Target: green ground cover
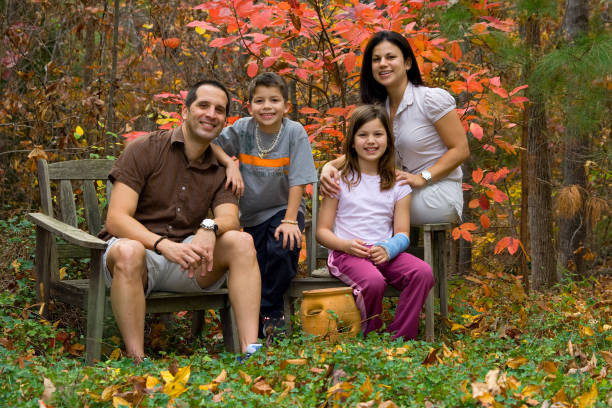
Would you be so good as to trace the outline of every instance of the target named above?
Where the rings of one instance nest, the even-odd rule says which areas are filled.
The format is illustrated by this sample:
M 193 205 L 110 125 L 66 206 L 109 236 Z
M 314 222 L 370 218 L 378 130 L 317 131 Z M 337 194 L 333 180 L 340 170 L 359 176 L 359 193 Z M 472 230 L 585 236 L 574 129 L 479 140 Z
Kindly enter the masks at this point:
M 82 319 L 78 312 L 57 304 L 48 321 L 41 318 L 34 294 L 31 225 L 14 218 L 0 223 L 2 239 L 0 243 L 0 400 L 17 407 L 98 407 L 120 405 L 146 407 L 230 406 L 329 407 L 335 406 L 384 407 L 402 406 L 413 407 L 607 407 L 612 405 L 612 276 L 602 276 L 578 282 L 568 282 L 551 292 L 526 296 L 516 276 L 501 272 L 475 275 L 451 281 L 451 315 L 437 334 L 436 342 L 394 340 L 385 335 L 348 339 L 336 344 L 312 338 L 300 332 L 269 347 L 242 364 L 230 353 L 223 352 L 218 333 L 218 320 L 209 312 L 207 330 L 201 339 L 189 339 L 189 314 L 178 314 L 170 325 L 154 317 L 148 325 L 147 349 L 154 358 L 136 367 L 118 352 L 121 345 L 111 317 L 108 321 L 109 335 L 105 340 L 105 359 L 91 368 L 84 365 Z M 389 319 L 393 305 L 388 305 L 384 318 Z

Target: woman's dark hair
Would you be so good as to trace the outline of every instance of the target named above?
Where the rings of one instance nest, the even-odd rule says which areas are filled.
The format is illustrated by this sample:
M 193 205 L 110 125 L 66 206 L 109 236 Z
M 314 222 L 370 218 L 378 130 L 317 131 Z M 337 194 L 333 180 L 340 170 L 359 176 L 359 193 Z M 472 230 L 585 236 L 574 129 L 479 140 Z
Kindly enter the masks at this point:
M 373 76 L 372 67 L 372 59 L 373 49 L 379 44 L 385 41 L 392 43 L 400 49 L 405 60 L 409 59 L 411 64 L 410 68 L 406 71 L 408 80 L 415 86 L 423 85 L 423 83 L 415 56 L 408 41 L 402 35 L 392 31 L 380 31 L 371 38 L 366 46 L 363 56 L 363 60 L 360 78 L 360 86 L 362 103 L 384 103 L 388 95 L 385 87 L 378 83 Z
M 343 151 L 345 158 L 340 170 L 342 180 L 346 183 L 349 189 L 353 186 L 359 184 L 361 177 L 361 171 L 359 165 L 358 156 L 354 146 L 355 136 L 361 127 L 370 121 L 378 119 L 380 120 L 386 132 L 387 138 L 387 148 L 379 160 L 377 172 L 380 177 L 380 191 L 392 188 L 395 182 L 394 147 L 394 140 L 388 117 L 385 109 L 379 105 L 363 105 L 356 108 L 351 115 L 347 134 L 343 141 Z

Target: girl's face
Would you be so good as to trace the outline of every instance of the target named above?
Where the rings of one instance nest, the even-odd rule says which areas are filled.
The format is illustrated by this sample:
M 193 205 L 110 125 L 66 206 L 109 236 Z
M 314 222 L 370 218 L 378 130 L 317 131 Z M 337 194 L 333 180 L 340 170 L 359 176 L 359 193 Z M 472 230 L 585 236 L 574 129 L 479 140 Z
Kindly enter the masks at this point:
M 406 72 L 410 67 L 411 64 L 409 59 L 405 60 L 400 48 L 394 44 L 388 41 L 384 41 L 373 47 L 372 60 L 372 72 L 375 80 L 387 89 L 406 86 L 408 81 Z
M 378 162 L 385 152 L 387 148 L 387 133 L 380 119 L 377 118 L 363 124 L 355 133 L 352 147 L 354 148 L 359 159 L 368 162 Z

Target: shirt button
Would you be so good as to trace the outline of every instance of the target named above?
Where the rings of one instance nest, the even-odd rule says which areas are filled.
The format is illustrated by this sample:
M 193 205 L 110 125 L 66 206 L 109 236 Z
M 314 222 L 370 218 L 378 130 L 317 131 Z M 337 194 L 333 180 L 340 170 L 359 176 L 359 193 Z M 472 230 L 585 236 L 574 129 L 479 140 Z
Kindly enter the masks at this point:
M 173 228 L 170 224 L 168 227 L 168 230 L 172 230 Z
M 182 186 L 181 189 L 182 190 L 184 191 L 186 188 L 185 186 Z
M 177 212 L 181 212 L 181 208 L 179 206 L 177 209 Z

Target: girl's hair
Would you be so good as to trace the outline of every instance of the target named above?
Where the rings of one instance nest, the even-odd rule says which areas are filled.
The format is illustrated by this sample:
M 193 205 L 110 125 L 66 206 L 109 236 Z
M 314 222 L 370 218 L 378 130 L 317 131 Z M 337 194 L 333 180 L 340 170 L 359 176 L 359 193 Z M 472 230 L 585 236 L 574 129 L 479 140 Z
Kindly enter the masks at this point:
M 358 156 L 354 146 L 355 136 L 361 127 L 367 123 L 373 120 L 379 119 L 385 129 L 387 137 L 387 148 L 379 160 L 377 172 L 380 177 L 380 185 L 381 191 L 392 188 L 395 182 L 394 147 L 394 141 L 392 132 L 387 114 L 384 108 L 379 105 L 363 105 L 356 108 L 351 115 L 347 134 L 343 141 L 343 152 L 345 155 L 345 159 L 340 169 L 342 179 L 347 185 L 349 189 L 354 185 L 360 184 L 361 176 L 361 171 L 359 165 Z
M 385 103 L 387 96 L 387 92 L 385 88 L 375 80 L 372 70 L 372 59 L 373 49 L 379 44 L 385 41 L 392 43 L 400 49 L 403 55 L 404 61 L 409 59 L 411 64 L 409 69 L 406 72 L 408 80 L 415 86 L 423 85 L 423 83 L 415 56 L 408 41 L 402 35 L 392 31 L 380 31 L 371 38 L 366 46 L 363 56 L 363 60 L 360 78 L 360 87 L 362 103 L 372 104 L 375 103 Z

